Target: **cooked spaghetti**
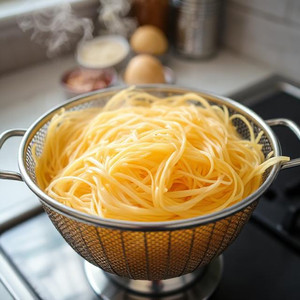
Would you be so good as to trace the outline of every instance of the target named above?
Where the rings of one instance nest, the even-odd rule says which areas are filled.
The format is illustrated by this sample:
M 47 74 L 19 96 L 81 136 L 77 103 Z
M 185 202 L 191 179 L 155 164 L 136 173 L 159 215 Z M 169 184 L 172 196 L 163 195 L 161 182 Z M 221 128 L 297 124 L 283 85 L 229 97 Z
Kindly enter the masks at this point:
M 92 108 L 76 111 L 68 111 L 62 110 L 51 119 L 41 156 L 35 156 L 37 183 L 49 196 L 66 205 L 83 212 L 106 218 L 135 221 L 164 221 L 188 218 L 216 212 L 237 203 L 255 191 L 262 182 L 262 175 L 267 168 L 282 161 L 288 161 L 289 157 L 273 157 L 271 152 L 266 158 L 259 143 L 264 131 L 255 134 L 253 128 L 246 118 L 239 114 L 230 115 L 227 108 L 209 104 L 208 101 L 198 95 L 190 93 L 184 95 L 161 98 L 133 89 L 126 89 L 113 96 L 103 108 Z M 237 132 L 233 123 L 233 119 L 240 119 L 249 130 L 249 139 L 243 139 Z

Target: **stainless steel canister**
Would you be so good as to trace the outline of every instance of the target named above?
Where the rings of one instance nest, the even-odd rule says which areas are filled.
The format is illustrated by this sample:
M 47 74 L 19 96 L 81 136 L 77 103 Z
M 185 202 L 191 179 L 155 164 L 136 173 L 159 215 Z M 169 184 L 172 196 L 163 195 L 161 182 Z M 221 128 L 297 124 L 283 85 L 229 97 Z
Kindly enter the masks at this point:
M 172 0 L 173 21 L 175 22 L 174 27 L 174 34 L 173 41 L 176 52 L 185 56 L 192 58 L 203 58 L 208 57 L 216 53 L 217 47 L 217 41 L 219 24 L 221 0 Z

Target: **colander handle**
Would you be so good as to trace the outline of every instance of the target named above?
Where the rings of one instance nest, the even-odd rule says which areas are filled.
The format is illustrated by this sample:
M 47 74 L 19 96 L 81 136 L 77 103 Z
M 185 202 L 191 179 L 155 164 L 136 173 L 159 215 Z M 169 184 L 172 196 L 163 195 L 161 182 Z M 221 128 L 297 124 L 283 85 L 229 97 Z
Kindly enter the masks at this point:
M 300 141 L 300 128 L 294 121 L 287 119 L 283 118 L 279 118 L 277 119 L 271 119 L 266 121 L 266 123 L 270 126 L 285 126 L 289 128 L 297 137 Z M 300 166 L 300 158 L 297 158 L 283 163 L 281 169 L 285 169 L 293 167 Z
M 10 138 L 11 137 L 18 136 L 22 136 L 25 134 L 26 130 L 24 129 L 11 129 L 4 132 L 0 135 L 0 149 L 1 149 L 6 140 Z M 23 181 L 23 179 L 20 173 L 12 171 L 8 171 L 0 169 L 0 179 L 7 179 L 14 180 Z

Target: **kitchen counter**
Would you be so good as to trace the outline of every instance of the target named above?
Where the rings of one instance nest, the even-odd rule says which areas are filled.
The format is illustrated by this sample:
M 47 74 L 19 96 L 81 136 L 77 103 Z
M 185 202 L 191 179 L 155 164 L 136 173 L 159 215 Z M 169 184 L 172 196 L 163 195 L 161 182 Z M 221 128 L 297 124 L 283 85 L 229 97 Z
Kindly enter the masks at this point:
M 0 101 L 1 109 L 0 116 L 1 120 L 0 127 L 0 132 L 11 127 L 27 127 L 38 117 L 50 108 L 60 103 L 65 100 L 65 96 L 64 92 L 60 86 L 59 81 L 62 74 L 76 65 L 73 57 L 64 57 L 15 72 L 8 75 L 0 77 L 0 86 L 1 96 Z M 227 51 L 222 51 L 213 59 L 201 61 L 189 60 L 173 56 L 169 58 L 168 65 L 174 70 L 176 78 L 176 84 L 188 87 L 202 89 L 224 95 L 228 95 L 260 81 L 265 78 L 271 75 L 271 70 L 267 67 L 234 55 Z
M 12 128 L 28 128 L 30 124 L 49 109 L 65 100 L 65 95 L 59 83 L 60 76 L 67 70 L 75 66 L 75 60 L 70 56 L 57 59 L 9 74 L 0 78 L 0 88 L 1 94 L 0 103 L 1 107 L 0 114 L 0 132 Z M 267 67 L 260 64 L 256 64 L 241 57 L 239 57 L 227 51 L 223 50 L 217 56 L 210 60 L 200 61 L 188 60 L 173 56 L 169 58 L 168 64 L 174 71 L 176 75 L 176 84 L 188 87 L 203 89 L 227 96 L 244 88 L 260 81 L 271 75 L 271 70 Z M 22 211 L 25 207 L 29 207 L 38 203 L 24 183 L 18 182 L 0 180 L 1 200 L 0 219 L 0 223 L 8 219 L 12 216 L 8 207 L 14 206 L 14 212 L 17 210 Z M 17 170 L 17 154 L 20 138 L 15 138 L 6 142 L 1 150 L 0 157 L 0 164 L 2 169 Z M 14 204 L 18 201 L 18 205 Z

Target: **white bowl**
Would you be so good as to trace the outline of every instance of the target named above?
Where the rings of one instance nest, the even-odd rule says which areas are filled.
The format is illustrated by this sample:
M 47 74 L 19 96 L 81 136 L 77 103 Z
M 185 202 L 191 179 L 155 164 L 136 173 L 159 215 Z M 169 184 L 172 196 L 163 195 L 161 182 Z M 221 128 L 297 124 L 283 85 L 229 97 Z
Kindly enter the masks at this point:
M 92 91 L 98 90 L 112 86 L 116 85 L 118 83 L 118 79 L 117 72 L 112 68 L 108 68 L 99 70 L 91 69 L 87 69 L 78 67 L 70 70 L 64 73 L 61 78 L 60 83 L 67 99 Z M 80 83 L 81 85 L 83 80 L 79 81 L 79 85 L 72 86 L 68 82 L 69 77 L 75 74 L 81 74 L 82 77 L 87 77 L 87 84 L 89 80 L 93 81 L 93 78 L 89 78 L 88 72 L 94 72 L 94 76 L 99 79 L 99 81 L 103 80 L 104 84 L 102 87 L 98 86 L 91 85 L 88 89 L 80 89 Z
M 118 69 L 122 67 L 129 55 L 130 51 L 130 47 L 128 41 L 123 37 L 119 35 L 103 35 L 105 36 L 100 36 L 93 39 L 81 42 L 78 45 L 76 53 L 76 59 L 79 65 L 86 68 L 97 69 L 103 69 L 111 67 Z

